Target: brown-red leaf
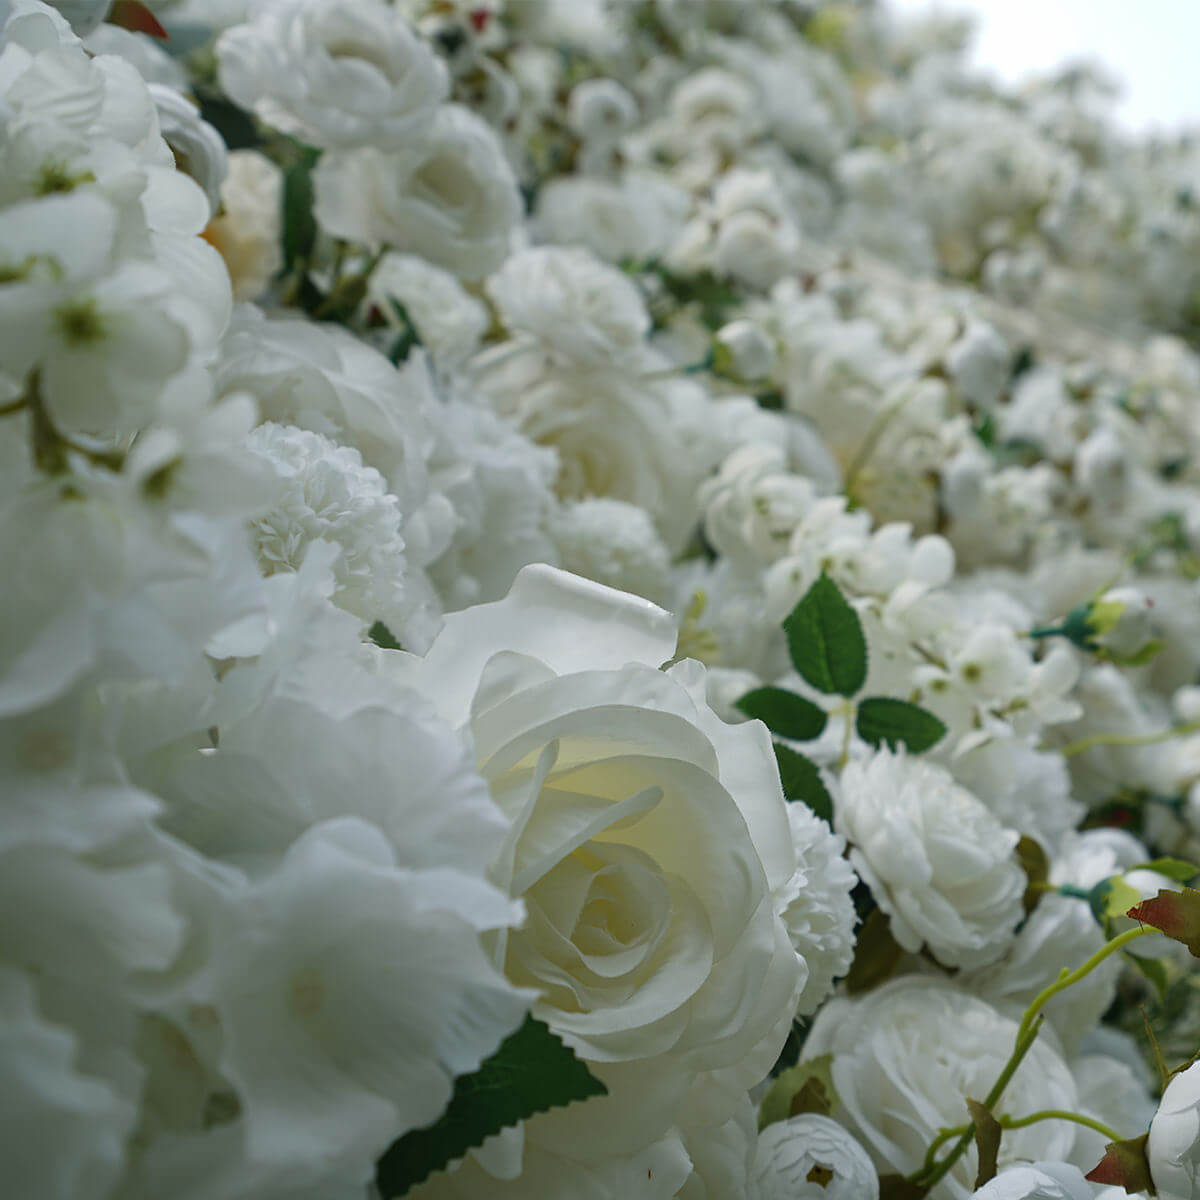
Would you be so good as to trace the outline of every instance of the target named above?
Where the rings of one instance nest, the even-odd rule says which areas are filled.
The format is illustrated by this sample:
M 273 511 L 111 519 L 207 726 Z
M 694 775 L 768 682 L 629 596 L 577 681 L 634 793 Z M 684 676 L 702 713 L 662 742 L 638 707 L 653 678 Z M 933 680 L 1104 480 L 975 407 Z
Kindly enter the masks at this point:
M 1098 1166 L 1085 1176 L 1087 1180 L 1102 1184 L 1121 1186 L 1130 1194 L 1142 1192 L 1153 1195 L 1153 1188 L 1146 1151 L 1148 1133 L 1136 1138 L 1108 1143 L 1104 1157 Z
M 1131 918 L 1159 930 L 1169 937 L 1184 944 L 1193 956 L 1200 957 L 1200 891 L 1185 887 L 1179 891 L 1161 889 L 1155 897 L 1145 900 L 1129 909 L 1127 915 Z
M 168 39 L 168 33 L 151 10 L 140 0 L 115 0 L 107 18 L 108 22 L 134 32 L 140 32 L 161 40 Z

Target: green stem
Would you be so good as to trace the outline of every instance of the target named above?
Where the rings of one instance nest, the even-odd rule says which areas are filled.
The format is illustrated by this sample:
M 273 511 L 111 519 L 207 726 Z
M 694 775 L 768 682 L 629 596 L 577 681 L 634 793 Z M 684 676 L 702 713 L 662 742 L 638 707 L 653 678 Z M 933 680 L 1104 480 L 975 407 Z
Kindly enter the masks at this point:
M 1121 1135 L 1100 1121 L 1084 1115 L 1064 1110 L 1046 1109 L 1032 1113 L 1020 1118 L 1000 1117 L 999 1122 L 1004 1129 L 1019 1129 L 1046 1120 L 1065 1120 L 1089 1128 L 1103 1135 L 1107 1141 L 1118 1141 L 1123 1140 Z
M 1039 1013 L 1054 996 L 1082 979 L 1103 961 L 1139 937 L 1155 933 L 1155 929 L 1143 925 L 1126 931 L 1109 941 L 1073 971 L 1062 970 L 1058 979 L 1037 995 L 1026 1010 L 1018 1031 L 1018 1040 L 1028 1030 Z
M 852 700 L 847 699 L 836 711 L 842 714 L 844 722 L 842 746 L 838 764 L 840 770 L 845 768 L 849 758 L 851 735 L 854 723 L 855 706 Z
M 1072 757 L 1098 746 L 1116 746 L 1131 747 L 1152 745 L 1167 741 L 1177 737 L 1200 731 L 1200 721 L 1194 721 L 1146 734 L 1097 733 L 1077 740 L 1059 749 L 1059 753 L 1066 757 Z
M 1123 1136 L 1097 1120 L 1087 1116 L 1065 1110 L 1046 1109 L 1018 1118 L 1001 1115 L 997 1122 L 1006 1130 L 1023 1128 L 1045 1120 L 1064 1120 L 1090 1128 L 1104 1136 L 1109 1141 L 1121 1141 Z M 923 1171 L 931 1170 L 936 1162 L 936 1152 L 947 1140 L 975 1131 L 972 1123 L 961 1125 L 941 1130 L 930 1146 L 926 1154 Z

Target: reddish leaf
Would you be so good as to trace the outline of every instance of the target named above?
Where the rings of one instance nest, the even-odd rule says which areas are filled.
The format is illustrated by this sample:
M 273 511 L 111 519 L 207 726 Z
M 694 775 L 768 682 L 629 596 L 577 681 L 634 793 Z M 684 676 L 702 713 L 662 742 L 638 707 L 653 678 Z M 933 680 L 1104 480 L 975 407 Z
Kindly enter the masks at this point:
M 168 33 L 151 10 L 140 0 L 115 0 L 107 18 L 108 22 L 134 32 L 140 32 L 161 40 L 168 39 Z
M 1169 937 L 1186 945 L 1193 956 L 1200 957 L 1200 891 L 1185 887 L 1180 891 L 1160 890 L 1156 896 L 1130 908 L 1127 913 L 1129 917 L 1159 930 Z
M 1084 1177 L 1091 1182 L 1124 1187 L 1127 1193 L 1135 1194 L 1141 1192 L 1153 1194 L 1153 1187 L 1146 1152 L 1148 1133 L 1136 1138 L 1110 1143 L 1106 1146 L 1106 1152 L 1100 1164 Z

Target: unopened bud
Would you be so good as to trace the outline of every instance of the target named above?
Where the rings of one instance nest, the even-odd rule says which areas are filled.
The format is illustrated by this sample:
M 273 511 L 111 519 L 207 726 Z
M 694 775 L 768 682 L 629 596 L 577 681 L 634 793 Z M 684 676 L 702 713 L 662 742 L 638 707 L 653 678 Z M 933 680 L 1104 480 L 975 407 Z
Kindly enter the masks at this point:
M 746 381 L 762 380 L 769 376 L 775 364 L 775 346 L 759 326 L 750 320 L 738 319 L 725 325 L 716 334 L 713 352 L 713 369 L 719 374 Z

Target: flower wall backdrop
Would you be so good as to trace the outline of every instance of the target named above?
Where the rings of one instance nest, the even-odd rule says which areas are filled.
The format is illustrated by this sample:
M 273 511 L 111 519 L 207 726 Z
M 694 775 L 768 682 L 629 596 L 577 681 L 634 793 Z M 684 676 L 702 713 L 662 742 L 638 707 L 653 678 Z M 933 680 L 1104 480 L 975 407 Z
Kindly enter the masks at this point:
M 0 1167 L 13 1200 L 1063 1200 L 1200 1197 L 1200 890 L 1200 541 L 1200 145 L 1121 133 L 1105 81 L 1078 69 L 1011 96 L 969 70 L 960 21 L 904 18 L 869 0 L 0 0 Z

